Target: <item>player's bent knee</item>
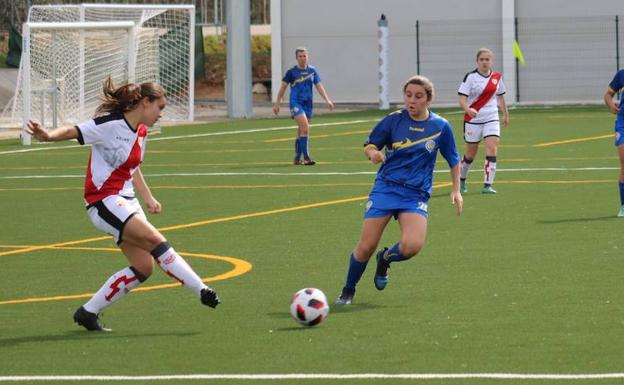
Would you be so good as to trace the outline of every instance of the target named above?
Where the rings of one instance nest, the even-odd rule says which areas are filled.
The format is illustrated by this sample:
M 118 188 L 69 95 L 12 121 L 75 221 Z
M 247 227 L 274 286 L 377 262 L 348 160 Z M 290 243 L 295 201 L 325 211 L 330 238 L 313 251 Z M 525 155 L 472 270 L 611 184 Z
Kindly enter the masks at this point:
M 161 244 L 166 241 L 166 240 L 163 235 L 158 232 L 159 231 L 153 230 L 155 231 L 151 231 L 146 235 L 145 240 L 149 243 L 151 247 L 150 251 L 155 247 Z

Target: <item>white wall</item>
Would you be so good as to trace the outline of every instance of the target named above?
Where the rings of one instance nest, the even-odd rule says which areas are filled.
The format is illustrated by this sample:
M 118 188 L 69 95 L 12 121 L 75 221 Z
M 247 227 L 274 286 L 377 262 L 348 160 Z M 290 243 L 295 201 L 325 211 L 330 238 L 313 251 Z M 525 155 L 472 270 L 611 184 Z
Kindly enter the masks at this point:
M 340 102 L 375 102 L 377 98 L 377 21 L 383 12 L 389 21 L 390 37 L 389 45 L 390 97 L 392 101 L 401 99 L 401 86 L 406 79 L 416 73 L 415 20 L 422 18 L 436 18 L 442 16 L 444 8 L 454 10 L 448 18 L 464 18 L 468 16 L 494 18 L 501 14 L 500 0 L 480 0 L 483 12 L 475 12 L 468 0 L 448 0 L 434 3 L 430 1 L 406 0 L 364 1 L 358 0 L 317 0 L 313 2 L 301 0 L 281 0 L 282 54 L 282 72 L 295 65 L 294 54 L 296 46 L 306 46 L 310 53 L 310 63 L 316 66 L 331 98 Z
M 317 67 L 330 96 L 334 101 L 376 103 L 378 98 L 377 59 L 377 21 L 382 13 L 386 15 L 389 24 L 390 38 L 389 44 L 390 98 L 392 102 L 401 102 L 401 86 L 408 77 L 416 73 L 416 52 L 415 23 L 418 19 L 435 32 L 436 36 L 427 35 L 429 40 L 421 44 L 421 56 L 428 55 L 429 64 L 421 67 L 421 74 L 433 78 L 442 100 L 456 99 L 456 89 L 464 74 L 475 67 L 474 54 L 480 46 L 491 47 L 499 60 L 503 49 L 502 34 L 502 6 L 501 0 L 316 0 L 312 2 L 301 0 L 271 0 L 279 4 L 281 36 L 274 36 L 281 44 L 281 61 L 272 67 L 278 71 L 273 78 L 280 79 L 284 72 L 295 64 L 294 51 L 297 46 L 306 46 L 310 52 L 310 62 Z M 515 0 L 515 17 L 522 18 L 601 15 L 614 15 L 619 12 L 624 13 L 624 5 L 618 0 L 603 0 L 591 2 L 591 8 L 586 0 Z M 477 29 L 469 30 L 462 29 L 468 20 L 473 20 Z M 443 43 L 437 44 L 438 37 Z

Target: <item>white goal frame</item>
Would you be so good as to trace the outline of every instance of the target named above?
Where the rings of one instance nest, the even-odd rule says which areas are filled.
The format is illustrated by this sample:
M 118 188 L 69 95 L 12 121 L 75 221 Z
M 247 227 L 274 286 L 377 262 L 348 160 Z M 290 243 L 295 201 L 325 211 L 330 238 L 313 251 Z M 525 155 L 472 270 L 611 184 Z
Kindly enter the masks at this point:
M 28 145 L 32 142 L 30 136 L 26 131 L 27 123 L 29 119 L 33 118 L 31 113 L 32 109 L 31 70 L 31 54 L 30 50 L 31 38 L 32 31 L 48 31 L 52 32 L 62 30 L 78 30 L 81 32 L 80 51 L 80 103 L 79 107 L 81 116 L 84 116 L 84 60 L 84 37 L 81 31 L 88 30 L 109 30 L 122 29 L 127 31 L 127 47 L 128 57 L 127 66 L 128 80 L 132 81 L 134 77 L 135 69 L 135 26 L 134 22 L 82 22 L 68 23 L 30 22 L 24 23 L 22 31 L 23 41 L 22 66 L 22 101 L 23 105 L 22 110 L 22 144 Z M 53 127 L 58 126 L 57 115 L 57 108 L 58 104 L 54 103 L 52 112 L 53 116 Z M 53 84 L 52 97 L 56 102 L 56 77 L 51 80 Z
M 168 106 L 161 121 L 190 121 L 194 120 L 195 50 L 195 5 L 164 4 L 156 5 L 134 4 L 74 4 L 72 5 L 33 5 L 29 11 L 28 22 L 23 25 L 23 50 L 21 66 L 12 108 L 11 120 L 25 129 L 33 103 L 31 93 L 30 74 L 30 33 L 34 30 L 61 28 L 65 29 L 124 28 L 129 30 L 128 46 L 133 49 L 128 51 L 127 74 L 129 82 L 157 81 L 164 85 L 162 81 L 171 81 L 172 90 L 165 88 L 168 93 Z M 80 120 L 88 119 L 93 112 L 85 110 L 85 81 L 84 42 L 82 33 L 76 44 L 80 46 L 79 81 L 80 87 L 79 98 Z M 150 55 L 156 54 L 157 62 L 152 66 L 151 60 L 146 61 L 145 56 L 146 51 Z M 30 138 L 24 131 L 22 138 L 23 144 L 30 144 Z M 155 79 L 139 68 L 152 68 L 148 73 L 152 73 L 155 67 Z M 155 43 L 150 43 L 146 35 L 155 36 Z M 181 46 L 180 50 L 169 51 L 172 47 Z M 172 54 L 159 55 L 161 49 Z M 145 41 L 150 48 L 143 47 Z M 141 54 L 142 62 L 136 56 Z M 171 35 L 176 41 L 173 45 Z M 161 43 L 162 36 L 166 39 Z M 69 122 L 59 122 L 63 125 Z

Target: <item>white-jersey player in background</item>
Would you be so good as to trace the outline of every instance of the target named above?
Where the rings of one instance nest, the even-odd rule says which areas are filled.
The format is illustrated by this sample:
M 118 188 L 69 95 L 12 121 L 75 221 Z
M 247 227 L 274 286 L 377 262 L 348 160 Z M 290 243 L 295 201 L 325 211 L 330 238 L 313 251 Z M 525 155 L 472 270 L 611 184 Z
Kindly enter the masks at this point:
M 165 91 L 157 83 L 127 84 L 116 88 L 109 77 L 104 84 L 104 100 L 96 111 L 97 117 L 71 127 L 61 127 L 49 132 L 37 121 L 29 120 L 27 131 L 40 141 L 58 141 L 76 139 L 82 144 L 92 144 L 85 181 L 84 198 L 88 214 L 95 227 L 112 236 L 130 264 L 110 277 L 91 299 L 75 312 L 74 321 L 88 330 L 97 331 L 106 331 L 99 317 L 101 312 L 143 282 L 152 274 L 154 262 L 166 273 L 194 291 L 203 304 L 214 308 L 221 302 L 214 291 L 204 284 L 201 279 L 186 262 L 170 245 L 165 238 L 147 219 L 135 195 L 135 188 L 151 214 L 161 213 L 161 205 L 153 196 L 139 168 L 144 156 L 148 127 L 156 123 L 166 105 Z
M 506 90 L 500 73 L 492 70 L 493 56 L 492 51 L 486 48 L 480 48 L 476 53 L 477 68 L 465 76 L 458 90 L 460 106 L 465 113 L 464 118 L 464 137 L 466 144 L 466 150 L 460 165 L 461 187 L 461 193 L 467 192 L 466 181 L 470 167 L 477 154 L 479 145 L 482 139 L 485 143 L 486 159 L 484 167 L 484 186 L 481 193 L 492 194 L 496 193 L 492 186 L 495 180 L 497 149 L 500 136 L 499 107 L 502 114 L 502 124 L 506 127 L 509 121 L 508 111 L 504 97 Z

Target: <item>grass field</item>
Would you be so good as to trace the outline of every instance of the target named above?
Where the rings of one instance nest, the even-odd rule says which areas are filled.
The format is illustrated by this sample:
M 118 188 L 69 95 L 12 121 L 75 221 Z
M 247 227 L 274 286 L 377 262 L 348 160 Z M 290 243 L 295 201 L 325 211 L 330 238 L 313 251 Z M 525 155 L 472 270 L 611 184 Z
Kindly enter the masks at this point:
M 168 128 L 150 139 L 142 172 L 165 210 L 150 219 L 220 295 L 224 303 L 215 310 L 203 307 L 187 288 L 162 286 L 172 282 L 158 270 L 144 285 L 150 290 L 133 292 L 105 312 L 103 320 L 113 333 L 88 333 L 72 323 L 72 313 L 113 273 L 127 264 L 110 239 L 92 227 L 82 205 L 83 177 L 89 149 L 72 143 L 20 146 L 16 140 L 0 142 L 0 381 L 43 382 L 21 376 L 164 376 L 151 378 L 119 378 L 117 383 L 150 384 L 214 383 L 219 384 L 618 384 L 623 382 L 624 307 L 622 219 L 617 219 L 619 163 L 612 142 L 613 117 L 604 108 L 513 109 L 510 126 L 502 131 L 495 196 L 481 194 L 483 151 L 473 165 L 463 216 L 457 218 L 448 198 L 448 168 L 440 156 L 432 199 L 427 244 L 414 260 L 392 266 L 390 286 L 380 293 L 372 285 L 373 266 L 366 271 L 352 306 L 332 309 L 326 321 L 314 328 L 299 327 L 287 312 L 292 293 L 310 285 L 324 290 L 332 304 L 344 282 L 349 254 L 358 240 L 364 203 L 377 169 L 362 156 L 362 143 L 381 113 L 376 111 L 320 116 L 313 121 L 311 151 L 318 163 L 315 167 L 291 166 L 293 123 L 290 119 L 252 120 Z M 462 148 L 461 115 L 454 111 L 440 111 L 455 127 L 457 144 Z M 93 383 L 95 379 L 48 377 L 45 384 Z M 388 246 L 398 240 L 398 226 L 391 222 L 381 243 Z M 171 375 L 230 375 L 194 379 Z M 389 376 L 348 377 L 370 373 Z M 283 375 L 311 374 L 307 379 Z

